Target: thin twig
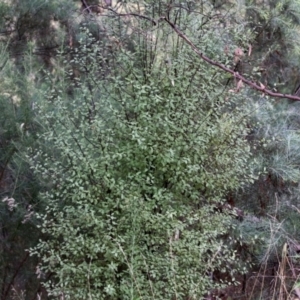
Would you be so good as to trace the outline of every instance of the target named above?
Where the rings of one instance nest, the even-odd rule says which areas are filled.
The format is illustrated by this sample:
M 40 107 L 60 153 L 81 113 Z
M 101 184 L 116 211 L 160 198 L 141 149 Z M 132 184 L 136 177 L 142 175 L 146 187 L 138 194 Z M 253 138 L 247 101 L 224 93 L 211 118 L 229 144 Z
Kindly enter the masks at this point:
M 111 11 L 116 14 L 116 15 L 121 17 L 122 16 L 126 17 L 127 16 L 134 16 L 136 17 L 145 19 L 151 22 L 155 26 L 157 25 L 157 21 L 156 21 L 149 17 L 135 13 L 130 13 L 122 14 L 124 13 L 119 13 L 111 8 L 106 8 L 110 11 Z
M 88 11 L 91 15 L 92 12 L 90 8 L 86 2 L 85 0 L 81 0 L 82 3 L 85 8 L 84 10 L 88 10 Z

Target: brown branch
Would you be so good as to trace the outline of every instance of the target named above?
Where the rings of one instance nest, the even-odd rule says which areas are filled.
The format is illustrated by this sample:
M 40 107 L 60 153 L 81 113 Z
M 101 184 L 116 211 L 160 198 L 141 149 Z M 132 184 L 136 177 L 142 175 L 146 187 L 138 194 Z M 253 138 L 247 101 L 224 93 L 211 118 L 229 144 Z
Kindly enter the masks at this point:
M 135 13 L 130 13 L 122 14 L 124 13 L 119 13 L 111 8 L 107 7 L 109 8 L 105 8 L 111 11 L 116 14 L 116 15 L 121 17 L 122 16 L 126 17 L 127 16 L 132 16 L 148 20 L 148 21 L 153 22 L 151 23 L 155 26 L 157 25 L 157 21 L 156 21 L 149 17 Z
M 82 4 L 82 5 L 84 8 L 84 10 L 88 10 L 88 11 L 91 15 L 92 12 L 89 6 L 86 2 L 85 0 L 81 0 Z
M 3 300 L 6 299 L 14 282 L 14 281 L 20 270 L 28 258 L 29 256 L 29 252 L 28 252 L 20 263 L 16 270 L 15 271 L 8 285 L 4 294 L 4 296 Z
M 275 92 L 266 88 L 263 84 L 259 84 L 246 78 L 234 70 L 233 70 L 218 62 L 211 59 L 203 54 L 185 34 L 178 29 L 176 25 L 172 23 L 169 19 L 165 17 L 161 17 L 156 21 L 146 16 L 135 13 L 120 14 L 111 8 L 107 7 L 106 8 L 114 13 L 118 16 L 133 16 L 145 19 L 151 22 L 154 26 L 158 24 L 161 20 L 165 20 L 173 29 L 177 34 L 180 37 L 189 45 L 190 45 L 193 51 L 202 59 L 208 63 L 224 71 L 233 75 L 237 79 L 241 81 L 251 87 L 251 88 L 261 92 L 266 95 L 278 98 L 284 98 L 296 101 L 300 101 L 300 97 L 296 96 L 297 95 L 286 94 Z M 85 0 L 81 0 L 85 3 Z
M 179 30 L 176 26 L 165 17 L 163 19 L 170 25 L 177 34 L 180 37 L 189 45 L 190 45 L 193 51 L 202 59 L 208 63 L 224 71 L 233 75 L 236 79 L 240 80 L 252 88 L 265 94 L 274 97 L 281 98 L 285 98 L 296 101 L 300 101 L 300 97 L 294 95 L 288 94 L 284 94 L 276 92 L 274 92 L 268 89 L 263 85 L 262 84 L 258 84 L 255 82 L 248 79 L 231 69 L 222 64 L 211 59 L 203 54 L 186 35 Z

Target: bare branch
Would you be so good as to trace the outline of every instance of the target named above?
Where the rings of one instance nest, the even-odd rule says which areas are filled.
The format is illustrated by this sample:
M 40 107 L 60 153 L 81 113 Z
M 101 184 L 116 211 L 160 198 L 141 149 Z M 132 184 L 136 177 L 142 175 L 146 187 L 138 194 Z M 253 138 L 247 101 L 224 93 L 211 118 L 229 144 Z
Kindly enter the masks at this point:
M 180 37 L 189 45 L 190 45 L 192 50 L 202 59 L 210 64 L 219 68 L 226 72 L 231 74 L 237 79 L 241 81 L 246 84 L 252 88 L 265 94 L 273 97 L 280 98 L 285 98 L 296 101 L 300 101 L 300 97 L 294 95 L 288 94 L 284 94 L 276 92 L 274 92 L 268 89 L 263 85 L 262 84 L 258 84 L 255 82 L 248 79 L 231 69 L 222 64 L 211 59 L 203 54 L 193 43 L 187 36 L 183 33 L 169 20 L 165 17 L 163 19 L 170 25 L 177 34 Z
M 23 266 L 27 260 L 29 256 L 29 252 L 27 252 L 25 256 L 18 266 L 13 275 L 11 278 L 11 279 L 7 287 L 5 292 L 3 293 L 3 297 L 5 297 L 0 299 L 7 299 L 8 296 L 12 286 L 13 286 L 14 281 L 17 275 L 19 274 L 20 270 Z
M 125 14 L 119 13 L 111 8 L 106 8 L 109 10 L 116 14 L 116 15 L 121 17 L 122 16 L 126 17 L 127 16 L 134 16 L 136 17 L 145 19 L 151 22 L 154 26 L 157 25 L 157 22 L 151 18 L 150 18 L 146 16 L 135 13 L 127 13 Z
M 118 16 L 122 17 L 122 16 L 126 17 L 127 16 L 132 16 L 145 19 L 151 22 L 155 27 L 160 21 L 165 20 L 173 29 L 177 34 L 180 37 L 189 45 L 190 45 L 192 50 L 202 59 L 208 63 L 224 71 L 233 75 L 237 80 L 246 84 L 253 89 L 262 92 L 263 94 L 278 98 L 284 98 L 296 101 L 300 101 L 300 97 L 295 95 L 279 93 L 268 89 L 262 84 L 259 84 L 246 78 L 234 70 L 233 70 L 218 62 L 211 59 L 203 54 L 185 34 L 178 29 L 176 25 L 172 23 L 169 19 L 165 17 L 161 17 L 157 20 L 148 17 L 140 14 L 135 13 L 131 13 L 121 14 L 109 7 L 105 8 L 111 11 Z M 86 5 L 85 0 L 81 0 L 85 3 Z
M 84 8 L 84 10 L 88 10 L 88 11 L 91 15 L 92 12 L 90 8 L 86 2 L 85 0 L 81 0 L 82 4 Z

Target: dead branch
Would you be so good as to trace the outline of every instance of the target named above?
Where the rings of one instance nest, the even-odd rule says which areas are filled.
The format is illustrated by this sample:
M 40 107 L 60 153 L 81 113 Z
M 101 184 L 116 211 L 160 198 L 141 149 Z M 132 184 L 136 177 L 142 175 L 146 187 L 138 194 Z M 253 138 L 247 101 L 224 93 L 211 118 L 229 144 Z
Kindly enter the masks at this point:
M 128 13 L 122 14 L 124 13 L 119 13 L 111 8 L 110 7 L 106 8 L 110 11 L 111 11 L 115 14 L 120 17 L 125 16 L 123 17 L 132 16 L 148 20 L 148 21 L 152 22 L 152 23 L 154 26 L 157 25 L 157 21 L 156 21 L 149 17 L 135 13 Z
M 271 96 L 277 98 L 284 98 L 296 101 L 300 101 L 300 97 L 296 96 L 297 95 L 286 94 L 275 92 L 266 88 L 262 83 L 257 83 L 246 78 L 237 72 L 233 70 L 218 62 L 211 59 L 202 53 L 196 46 L 184 33 L 179 30 L 177 26 L 173 23 L 166 17 L 160 17 L 157 21 L 151 18 L 137 13 L 131 13 L 121 14 L 109 7 L 104 7 L 114 13 L 117 16 L 124 17 L 128 16 L 132 16 L 145 19 L 151 22 L 155 26 L 161 21 L 163 20 L 167 22 L 177 34 L 180 37 L 186 42 L 197 55 L 199 57 L 211 65 L 215 66 L 220 69 L 230 74 L 232 74 L 235 79 L 244 83 L 253 89 L 262 92 L 263 94 Z M 81 0 L 84 1 L 86 0 Z
M 300 97 L 294 95 L 288 94 L 284 94 L 276 92 L 274 92 L 268 89 L 262 84 L 258 84 L 255 82 L 248 79 L 231 69 L 222 64 L 211 59 L 204 55 L 193 43 L 187 36 L 183 33 L 169 20 L 165 17 L 164 18 L 164 19 L 173 29 L 177 34 L 180 37 L 186 42 L 197 55 L 199 57 L 203 60 L 212 65 L 224 71 L 233 75 L 237 80 L 241 80 L 244 83 L 251 87 L 251 88 L 261 92 L 264 94 L 274 97 L 279 98 L 284 98 L 296 101 L 300 101 Z

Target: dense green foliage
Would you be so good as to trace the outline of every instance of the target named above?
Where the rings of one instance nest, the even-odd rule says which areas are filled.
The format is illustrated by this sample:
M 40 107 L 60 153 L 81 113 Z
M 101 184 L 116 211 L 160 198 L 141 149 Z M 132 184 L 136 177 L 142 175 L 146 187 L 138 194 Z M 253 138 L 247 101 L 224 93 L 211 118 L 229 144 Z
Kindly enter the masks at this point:
M 235 105 L 235 97 L 225 100 L 218 87 L 222 76 L 214 74 L 200 59 L 189 60 L 191 53 L 185 46 L 181 46 L 177 59 L 172 60 L 172 68 L 176 69 L 178 76 L 171 76 L 169 66 L 153 65 L 146 77 L 135 62 L 139 54 L 122 50 L 116 57 L 118 66 L 125 74 L 108 76 L 94 86 L 89 86 L 90 81 L 96 76 L 91 72 L 79 82 L 70 99 L 63 88 L 45 108 L 41 103 L 39 112 L 47 126 L 43 135 L 44 143 L 54 146 L 54 152 L 40 151 L 35 155 L 32 163 L 41 176 L 56 185 L 42 197 L 48 202 L 47 216 L 43 224 L 45 232 L 52 237 L 41 243 L 34 251 L 44 254 L 42 261 L 48 263 L 47 270 L 58 272 L 59 281 L 53 290 L 57 294 L 63 293 L 71 299 L 116 299 L 162 299 L 191 297 L 195 299 L 201 297 L 215 285 L 207 275 L 218 269 L 235 274 L 240 267 L 235 261 L 235 254 L 222 239 L 230 227 L 230 217 L 215 210 L 216 206 L 224 201 L 225 193 L 236 188 L 252 175 L 249 166 L 250 148 L 247 142 L 246 113 Z M 88 59 L 96 62 L 91 51 Z M 205 86 L 199 95 L 199 84 Z M 82 44 L 77 53 L 87 46 Z M 101 45 L 95 55 L 102 52 Z
M 299 104 L 270 98 L 256 92 L 199 58 L 163 19 L 168 18 L 208 57 L 273 90 L 289 93 L 299 85 L 299 33 L 300 5 L 297 0 L 255 1 L 111 1 L 50 1 L 37 0 L 33 1 L 1 1 L 0 6 L 1 47 L 0 70 L 0 194 L 1 235 L 0 240 L 0 299 L 201 299 L 226 292 L 234 294 L 238 291 L 225 288 L 232 283 L 238 284 L 243 278 L 242 299 L 290 299 L 297 279 L 299 216 Z M 268 292 L 269 284 L 260 279 L 260 275 L 281 276 Z M 246 279 L 251 267 L 261 285 Z

